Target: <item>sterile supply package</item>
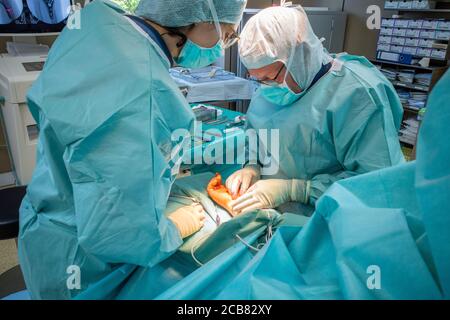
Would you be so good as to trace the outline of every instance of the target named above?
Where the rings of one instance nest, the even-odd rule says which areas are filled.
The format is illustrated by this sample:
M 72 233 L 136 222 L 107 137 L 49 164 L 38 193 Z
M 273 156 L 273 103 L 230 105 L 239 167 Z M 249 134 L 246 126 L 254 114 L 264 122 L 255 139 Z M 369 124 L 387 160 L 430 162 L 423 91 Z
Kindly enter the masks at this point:
M 210 66 L 205 68 L 193 69 L 178 67 L 173 68 L 170 70 L 170 74 L 175 77 L 180 78 L 186 81 L 194 83 L 211 82 L 218 81 L 231 80 L 235 78 L 235 74 L 218 67 L 214 66 Z
M 208 121 L 215 120 L 223 114 L 223 111 L 218 109 L 211 106 L 202 105 L 198 105 L 192 108 L 192 109 L 196 117 L 197 122 L 198 121 L 204 121 L 202 122 Z

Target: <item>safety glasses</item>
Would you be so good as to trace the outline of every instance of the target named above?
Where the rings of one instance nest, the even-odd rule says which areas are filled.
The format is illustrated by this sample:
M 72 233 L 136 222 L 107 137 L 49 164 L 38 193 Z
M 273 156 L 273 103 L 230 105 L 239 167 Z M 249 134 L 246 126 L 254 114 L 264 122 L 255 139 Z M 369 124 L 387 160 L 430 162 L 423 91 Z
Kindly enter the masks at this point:
M 224 40 L 223 38 L 223 49 L 227 49 L 231 47 L 237 43 L 240 39 L 239 34 L 238 36 L 237 32 L 233 31 L 231 34 L 226 36 Z
M 254 79 L 252 80 L 260 84 L 270 86 L 276 86 L 280 84 L 275 80 L 278 78 L 285 67 L 285 66 L 283 63 L 281 67 L 274 78 L 265 80 L 260 80 Z
M 214 4 L 212 0 L 207 0 L 210 8 L 213 19 L 213 22 L 220 39 L 222 39 L 222 45 L 223 49 L 228 49 L 239 41 L 239 35 L 234 31 L 229 35 L 227 35 L 224 39 L 223 36 L 222 29 L 219 20 Z

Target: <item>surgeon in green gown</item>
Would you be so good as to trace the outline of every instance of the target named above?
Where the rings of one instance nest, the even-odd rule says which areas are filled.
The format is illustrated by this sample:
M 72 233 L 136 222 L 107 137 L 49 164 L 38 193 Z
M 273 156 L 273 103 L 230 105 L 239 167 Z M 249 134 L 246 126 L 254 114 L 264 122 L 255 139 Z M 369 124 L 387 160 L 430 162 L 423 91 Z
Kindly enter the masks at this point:
M 76 297 L 82 292 L 85 298 L 113 298 L 118 294 L 132 271 L 138 268 L 155 268 L 175 251 L 183 243 L 182 239 L 199 230 L 204 223 L 205 215 L 201 206 L 187 206 L 178 209 L 166 218 L 164 214 L 171 187 L 180 164 L 180 157 L 173 157 L 183 141 L 172 141 L 171 134 L 176 129 L 191 129 L 195 118 L 188 104 L 169 74 L 169 68 L 175 64 L 191 68 L 208 66 L 220 57 L 225 49 L 237 41 L 236 26 L 240 20 L 247 0 L 141 0 L 135 15 L 128 14 L 111 2 L 104 0 L 97 0 L 82 9 L 80 17 L 81 29 L 64 29 L 53 46 L 43 71 L 28 93 L 29 108 L 40 129 L 36 168 L 20 210 L 19 258 L 27 287 L 33 299 L 63 299 Z M 139 287 L 132 286 L 129 297 L 139 298 Z M 159 275 L 165 271 L 153 269 Z M 140 283 L 148 288 L 150 284 Z
M 344 54 L 332 56 L 325 51 L 321 42 L 314 33 L 303 8 L 274 7 L 263 10 L 250 19 L 242 31 L 239 50 L 242 61 L 251 75 L 260 82 L 261 86 L 252 100 L 248 113 L 249 128 L 260 130 L 279 130 L 279 144 L 275 146 L 271 139 L 260 139 L 265 153 L 256 162 L 250 163 L 229 177 L 226 184 L 237 199 L 233 205 L 236 212 L 247 212 L 262 208 L 277 208 L 282 211 L 294 212 L 306 215 L 311 214 L 318 199 L 336 181 L 398 164 L 404 161 L 397 135 L 401 122 L 403 110 L 395 90 L 388 80 L 365 58 Z
M 450 72 L 448 71 L 432 90 L 427 105 L 427 110 L 419 134 L 416 161 L 403 164 L 338 181 L 318 200 L 315 212 L 303 228 L 285 226 L 278 229 L 268 244 L 255 255 L 248 247 L 242 246 L 229 249 L 161 294 L 158 299 L 256 299 L 260 300 L 277 299 L 342 299 L 361 300 L 384 299 L 409 300 L 450 299 L 450 145 L 449 141 L 450 131 Z

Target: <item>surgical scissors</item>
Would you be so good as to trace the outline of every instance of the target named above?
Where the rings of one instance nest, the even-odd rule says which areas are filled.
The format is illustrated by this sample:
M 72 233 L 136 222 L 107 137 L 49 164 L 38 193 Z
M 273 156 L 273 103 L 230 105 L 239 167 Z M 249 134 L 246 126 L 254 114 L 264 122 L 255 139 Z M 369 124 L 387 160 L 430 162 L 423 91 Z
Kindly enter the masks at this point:
M 201 204 L 201 202 L 197 199 L 196 198 L 184 195 L 175 194 L 171 194 L 170 193 L 169 198 L 177 198 L 182 199 L 189 200 L 193 202 L 193 204 Z

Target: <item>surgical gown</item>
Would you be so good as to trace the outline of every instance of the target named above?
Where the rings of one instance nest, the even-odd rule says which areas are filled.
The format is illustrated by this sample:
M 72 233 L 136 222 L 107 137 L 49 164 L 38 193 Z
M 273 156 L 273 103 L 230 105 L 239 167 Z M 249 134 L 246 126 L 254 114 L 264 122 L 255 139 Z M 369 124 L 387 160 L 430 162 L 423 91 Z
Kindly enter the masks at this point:
M 269 179 L 277 178 L 288 179 L 302 179 L 311 181 L 309 207 L 298 204 L 290 205 L 288 210 L 296 210 L 300 213 L 308 215 L 312 213 L 315 202 L 335 181 L 399 164 L 404 161 L 397 135 L 401 123 L 403 111 L 400 101 L 394 89 L 387 79 L 365 58 L 342 54 L 336 58 L 331 70 L 321 78 L 296 102 L 287 106 L 279 106 L 271 103 L 258 93 L 251 103 L 248 113 L 249 127 L 257 130 L 264 129 L 278 129 L 280 138 L 278 159 L 269 152 L 277 148 L 271 144 L 271 139 L 260 139 L 269 157 L 260 161 L 263 163 L 278 166 L 279 170 L 277 174 L 263 177 Z
M 28 93 L 29 107 L 40 128 L 36 169 L 20 210 L 19 258 L 28 289 L 34 299 L 65 299 L 75 297 L 97 283 L 107 283 L 101 297 L 109 299 L 136 266 L 148 267 L 155 266 L 174 252 L 183 242 L 175 226 L 164 214 L 177 163 L 171 156 L 171 151 L 178 143 L 171 140 L 171 133 L 178 128 L 190 129 L 194 120 L 192 111 L 169 74 L 170 60 L 154 41 L 128 19 L 123 11 L 108 1 L 95 1 L 80 12 L 81 29 L 63 30 L 52 48 L 43 71 Z
M 270 243 L 252 258 L 249 250 L 243 247 L 230 249 L 158 297 L 162 299 L 389 299 L 450 299 L 450 205 L 448 200 L 450 195 L 450 145 L 448 141 L 450 114 L 450 72 L 447 72 L 433 90 L 428 102 L 427 112 L 419 136 L 417 161 L 392 167 L 336 182 L 318 201 L 316 211 L 304 228 L 282 227 L 275 234 Z M 236 268 L 242 261 L 249 261 L 244 267 Z

